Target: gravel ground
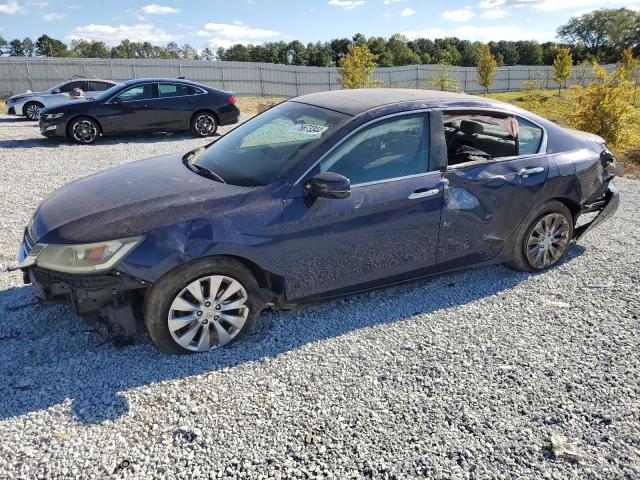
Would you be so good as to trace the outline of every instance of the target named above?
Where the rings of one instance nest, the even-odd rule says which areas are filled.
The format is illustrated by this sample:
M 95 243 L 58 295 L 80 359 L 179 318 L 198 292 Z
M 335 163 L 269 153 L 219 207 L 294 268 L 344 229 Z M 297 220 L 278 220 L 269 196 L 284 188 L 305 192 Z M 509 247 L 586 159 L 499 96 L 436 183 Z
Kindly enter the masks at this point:
M 572 248 L 567 262 L 543 274 L 516 273 L 503 267 L 481 268 L 304 309 L 265 315 L 251 338 L 228 349 L 194 356 L 171 357 L 158 354 L 146 338 L 124 349 L 102 344 L 66 307 L 36 307 L 31 289 L 21 285 L 20 275 L 4 271 L 13 262 L 24 225 L 40 200 L 64 183 L 111 166 L 154 155 L 183 150 L 205 143 L 185 136 L 128 137 L 110 140 L 86 148 L 42 139 L 33 124 L 0 117 L 0 212 L 0 478 L 417 478 L 640 478 L 640 249 L 640 182 L 618 179 L 624 200 L 616 217 Z

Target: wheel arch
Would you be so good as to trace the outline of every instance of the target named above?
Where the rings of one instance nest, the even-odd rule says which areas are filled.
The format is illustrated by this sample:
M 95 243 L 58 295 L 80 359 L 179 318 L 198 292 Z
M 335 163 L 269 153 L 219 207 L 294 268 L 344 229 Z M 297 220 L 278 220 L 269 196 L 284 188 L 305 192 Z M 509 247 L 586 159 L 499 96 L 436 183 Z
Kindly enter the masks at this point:
M 88 118 L 97 123 L 97 124 L 99 128 L 99 133 L 103 133 L 104 131 L 101 123 L 98 119 L 91 115 L 83 114 L 76 114 L 68 120 L 65 127 L 66 137 L 70 139 L 70 129 L 72 122 L 79 118 Z
M 552 198 L 548 199 L 548 201 L 558 201 L 564 204 L 568 208 L 571 213 L 573 217 L 574 225 L 582 209 L 581 205 L 576 201 L 570 198 L 566 197 L 559 196 Z
M 216 121 L 219 127 L 220 123 L 220 119 L 216 111 L 210 108 L 200 108 L 196 110 L 195 110 L 191 116 L 189 124 L 190 126 L 197 114 L 204 113 L 204 112 L 212 114 L 216 120 Z

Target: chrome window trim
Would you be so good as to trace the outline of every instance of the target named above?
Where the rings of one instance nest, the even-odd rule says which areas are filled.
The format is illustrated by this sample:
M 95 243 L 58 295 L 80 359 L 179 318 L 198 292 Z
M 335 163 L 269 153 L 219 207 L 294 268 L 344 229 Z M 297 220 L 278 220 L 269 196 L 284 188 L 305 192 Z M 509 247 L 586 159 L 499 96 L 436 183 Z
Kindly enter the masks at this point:
M 143 99 L 149 101 L 162 99 L 167 98 L 177 98 L 190 97 L 208 93 L 200 87 L 193 85 L 185 83 L 177 82 L 165 82 L 168 83 L 174 83 L 178 85 L 191 86 L 202 92 L 195 95 L 187 95 L 171 97 L 156 97 L 149 99 Z M 135 84 L 129 88 L 134 88 L 138 86 L 147 85 L 158 85 L 163 82 L 153 81 Z M 114 98 L 120 95 L 120 93 L 117 93 L 110 98 L 104 103 L 111 104 Z M 136 101 L 142 101 L 140 100 L 130 100 L 128 101 L 124 101 L 121 103 L 126 103 Z M 121 92 L 130 90 L 126 89 Z
M 344 137 L 329 150 L 324 154 L 311 166 L 293 183 L 292 188 L 298 184 L 320 163 L 343 143 L 363 129 L 373 124 L 396 117 L 409 115 L 424 114 L 434 110 L 434 108 L 429 108 L 427 109 L 421 109 L 398 112 L 373 119 L 358 127 Z M 407 176 L 396 177 L 380 180 L 351 185 L 351 188 L 366 186 L 402 180 L 404 179 L 427 175 L 433 173 L 441 173 L 437 171 L 433 172 L 428 171 Z M 429 159 L 427 155 L 427 166 L 429 163 Z

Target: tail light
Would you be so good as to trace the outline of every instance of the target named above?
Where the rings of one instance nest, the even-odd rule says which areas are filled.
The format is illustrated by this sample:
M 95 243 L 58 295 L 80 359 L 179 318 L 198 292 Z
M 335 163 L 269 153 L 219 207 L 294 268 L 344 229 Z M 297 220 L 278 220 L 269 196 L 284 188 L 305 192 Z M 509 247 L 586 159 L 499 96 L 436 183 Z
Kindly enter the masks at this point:
M 235 96 L 232 96 L 228 97 L 228 102 L 231 104 L 235 104 L 236 102 L 236 98 Z

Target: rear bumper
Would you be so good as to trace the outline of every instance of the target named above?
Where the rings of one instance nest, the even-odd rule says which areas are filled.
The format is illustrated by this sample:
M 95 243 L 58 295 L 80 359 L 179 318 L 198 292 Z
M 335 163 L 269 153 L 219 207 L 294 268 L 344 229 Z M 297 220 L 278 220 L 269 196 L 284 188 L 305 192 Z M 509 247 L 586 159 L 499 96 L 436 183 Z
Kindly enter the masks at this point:
M 576 228 L 574 232 L 574 238 L 577 240 L 583 237 L 595 227 L 615 214 L 618 208 L 620 200 L 619 190 L 613 185 L 609 185 L 603 198 L 586 207 L 586 213 L 598 212 L 596 216 L 589 222 Z

